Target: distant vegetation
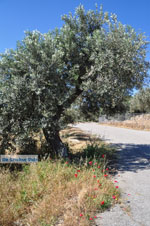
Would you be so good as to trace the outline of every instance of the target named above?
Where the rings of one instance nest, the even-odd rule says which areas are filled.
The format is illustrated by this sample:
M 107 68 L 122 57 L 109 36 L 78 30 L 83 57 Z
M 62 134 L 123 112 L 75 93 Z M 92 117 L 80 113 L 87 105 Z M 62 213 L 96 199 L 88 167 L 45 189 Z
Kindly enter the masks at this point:
M 150 130 L 150 114 L 144 114 L 140 113 L 142 114 L 136 115 L 136 114 L 131 117 L 131 118 L 121 121 L 114 120 L 110 121 L 107 122 L 107 125 L 111 125 L 115 126 L 128 128 L 133 129 L 146 130 Z
M 131 97 L 130 104 L 130 111 L 136 113 L 150 113 L 150 88 L 142 88 L 137 94 L 136 93 L 132 99 Z

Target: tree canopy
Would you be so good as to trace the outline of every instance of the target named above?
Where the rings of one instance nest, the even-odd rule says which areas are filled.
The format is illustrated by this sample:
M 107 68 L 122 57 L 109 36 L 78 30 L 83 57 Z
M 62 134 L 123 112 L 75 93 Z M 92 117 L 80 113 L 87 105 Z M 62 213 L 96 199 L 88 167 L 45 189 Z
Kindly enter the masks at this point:
M 38 31 L 27 31 L 23 40 L 18 42 L 15 50 L 11 49 L 2 54 L 0 62 L 1 90 L 1 122 L 1 134 L 3 138 L 2 146 L 9 146 L 9 140 L 13 136 L 14 142 L 21 142 L 25 136 L 29 136 L 33 133 L 42 129 L 44 135 L 51 154 L 59 154 L 64 155 L 66 150 L 60 139 L 59 134 L 60 129 L 64 124 L 63 117 L 64 113 L 78 97 L 82 97 L 83 103 L 88 98 L 99 106 L 103 103 L 103 106 L 112 106 L 121 100 L 130 91 L 135 87 L 140 87 L 147 76 L 147 71 L 149 67 L 149 63 L 145 61 L 147 44 L 146 37 L 140 33 L 136 33 L 132 27 L 124 25 L 117 21 L 116 15 L 104 13 L 102 8 L 94 10 L 90 10 L 86 12 L 83 6 L 79 6 L 76 10 L 74 15 L 70 14 L 62 17 L 64 24 L 61 29 L 55 29 L 54 31 L 43 34 Z

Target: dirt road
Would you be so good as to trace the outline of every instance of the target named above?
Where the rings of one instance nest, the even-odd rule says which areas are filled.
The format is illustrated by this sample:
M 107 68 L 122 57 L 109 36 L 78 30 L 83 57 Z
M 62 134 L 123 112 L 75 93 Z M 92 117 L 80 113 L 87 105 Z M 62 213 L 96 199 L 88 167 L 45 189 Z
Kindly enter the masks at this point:
M 118 151 L 119 159 L 117 165 L 118 173 L 113 180 L 118 181 L 117 185 L 119 186 L 122 192 L 122 196 L 123 204 L 117 205 L 113 208 L 101 214 L 98 214 L 96 222 L 98 226 L 150 226 L 150 132 L 146 131 L 142 131 L 120 128 L 108 126 L 100 125 L 97 123 L 81 123 L 74 126 L 79 128 L 89 133 L 97 135 L 104 139 L 106 141 L 116 146 Z

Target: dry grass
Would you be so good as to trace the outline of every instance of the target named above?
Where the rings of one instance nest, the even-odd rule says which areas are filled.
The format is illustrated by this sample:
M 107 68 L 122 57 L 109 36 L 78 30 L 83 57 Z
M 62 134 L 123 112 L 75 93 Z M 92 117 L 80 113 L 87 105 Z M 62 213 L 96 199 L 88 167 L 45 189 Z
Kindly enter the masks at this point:
M 117 199 L 119 197 L 119 193 L 109 178 L 109 176 L 103 176 L 108 174 L 108 170 L 104 169 L 106 160 L 107 159 L 99 157 L 100 158 L 93 158 L 90 165 L 87 158 L 80 166 L 68 160 L 46 160 L 29 166 L 25 166 L 23 171 L 19 172 L 14 172 L 12 173 L 7 170 L 2 170 L 0 174 L 0 225 L 6 226 L 23 225 L 48 226 L 52 225 L 75 226 L 83 226 L 94 225 L 94 217 L 98 211 L 99 212 L 103 211 L 117 201 L 111 197 L 115 195 Z M 63 140 L 68 141 L 71 148 L 72 152 L 76 153 L 86 147 L 89 139 L 89 137 L 81 132 L 73 129 L 62 131 Z M 81 137 L 77 143 L 77 137 Z M 102 154 L 104 151 L 104 146 L 102 149 Z M 101 151 L 100 146 L 97 150 Z M 89 220 L 92 216 L 93 220 Z M 72 139 L 76 140 L 74 143 Z M 104 201 L 103 205 L 100 204 Z M 84 216 L 80 216 L 81 213 Z M 106 152 L 110 149 L 108 148 Z
M 114 121 L 113 123 L 113 121 L 105 123 L 106 125 L 110 125 L 119 127 L 128 128 L 139 130 L 150 130 L 150 114 L 144 114 L 146 115 L 135 116 L 130 119 L 131 120 L 127 120 L 120 122 L 116 122 Z
M 77 128 L 73 128 L 69 127 L 66 129 L 61 131 L 61 135 L 63 142 L 67 143 L 68 144 L 71 151 L 73 153 L 80 151 L 86 147 L 88 143 L 89 144 L 91 140 L 91 139 L 90 135 L 85 134 L 84 132 Z
M 82 151 L 89 145 L 97 143 L 100 145 L 104 144 L 101 140 L 100 142 L 100 138 L 95 137 L 97 136 L 87 134 L 81 130 L 77 128 L 67 127 L 66 129 L 62 130 L 60 134 L 62 139 L 64 143 L 67 143 L 72 154 L 73 153 L 77 153 Z

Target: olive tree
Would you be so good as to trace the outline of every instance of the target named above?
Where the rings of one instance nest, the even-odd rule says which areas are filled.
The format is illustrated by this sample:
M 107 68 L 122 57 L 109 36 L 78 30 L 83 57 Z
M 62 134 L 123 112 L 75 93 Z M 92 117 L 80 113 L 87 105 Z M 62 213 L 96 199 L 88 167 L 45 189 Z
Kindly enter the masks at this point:
M 49 148 L 49 153 L 63 156 L 67 155 L 67 151 L 59 136 L 59 132 L 64 124 L 63 117 L 66 111 L 79 96 L 91 93 L 94 100 L 99 102 L 105 99 L 106 105 L 108 100 L 118 101 L 127 92 L 135 87 L 140 86 L 147 75 L 148 63 L 145 61 L 147 42 L 144 35 L 136 33 L 132 27 L 123 25 L 117 21 L 116 15 L 104 13 L 102 8 L 94 10 L 90 10 L 86 12 L 83 6 L 79 6 L 76 10 L 74 15 L 71 14 L 62 16 L 64 23 L 61 29 L 55 29 L 54 31 L 42 34 L 38 31 L 27 31 L 23 40 L 18 42 L 15 50 L 11 49 L 2 54 L 0 62 L 1 90 L 1 122 L 0 120 L 2 140 L 1 146 L 5 147 L 10 145 L 10 138 L 15 142 L 21 142 L 25 136 L 29 137 L 33 133 L 42 130 Z

